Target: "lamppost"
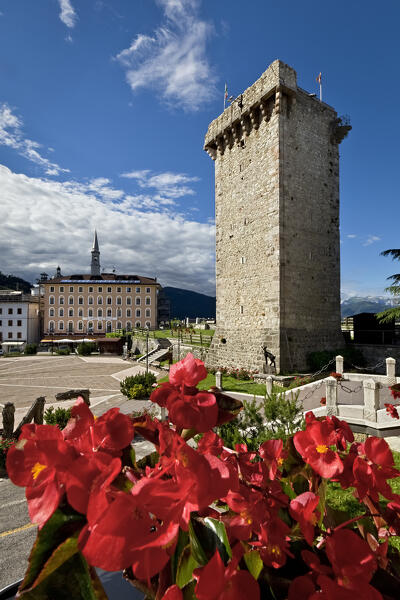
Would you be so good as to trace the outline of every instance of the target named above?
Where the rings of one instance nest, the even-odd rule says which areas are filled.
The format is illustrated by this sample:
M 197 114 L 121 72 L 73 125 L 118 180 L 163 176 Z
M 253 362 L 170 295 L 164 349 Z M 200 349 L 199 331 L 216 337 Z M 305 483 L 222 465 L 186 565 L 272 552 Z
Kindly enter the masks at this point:
M 149 366 L 148 362 L 149 344 L 149 330 L 147 325 L 146 327 L 146 374 L 148 374 Z

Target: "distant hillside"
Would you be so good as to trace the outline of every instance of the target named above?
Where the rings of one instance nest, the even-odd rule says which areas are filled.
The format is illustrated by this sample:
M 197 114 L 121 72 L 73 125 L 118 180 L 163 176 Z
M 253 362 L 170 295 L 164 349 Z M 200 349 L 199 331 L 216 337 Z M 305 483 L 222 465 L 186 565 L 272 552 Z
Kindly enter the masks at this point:
M 166 295 L 169 299 L 171 303 L 171 318 L 176 318 L 183 319 L 186 317 L 193 319 L 197 317 L 211 318 L 215 318 L 216 312 L 216 298 L 212 297 L 192 291 L 171 287 L 164 287 L 163 289 Z
M 15 290 L 19 290 L 29 294 L 32 287 L 32 284 L 18 277 L 11 275 L 5 275 L 0 270 L 0 288 L 7 288 Z
M 395 305 L 391 298 L 380 296 L 373 297 L 372 295 L 367 297 L 351 297 L 341 302 L 341 311 L 342 317 L 350 316 L 364 312 L 375 313 L 388 309 Z

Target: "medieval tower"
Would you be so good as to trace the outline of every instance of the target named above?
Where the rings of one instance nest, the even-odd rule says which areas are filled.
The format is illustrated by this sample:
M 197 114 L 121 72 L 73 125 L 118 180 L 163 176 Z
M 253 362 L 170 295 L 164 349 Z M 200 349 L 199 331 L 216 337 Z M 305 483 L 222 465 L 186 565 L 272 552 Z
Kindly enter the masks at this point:
M 340 327 L 339 156 L 338 145 L 350 128 L 338 118 L 334 109 L 298 87 L 294 69 L 277 60 L 270 65 L 263 75 L 210 124 L 205 139 L 205 149 L 215 162 L 216 248 L 216 329 L 207 360 L 209 366 L 243 367 L 249 369 L 265 370 L 267 352 L 275 356 L 278 372 L 306 368 L 306 356 L 311 351 L 340 348 L 343 344 Z

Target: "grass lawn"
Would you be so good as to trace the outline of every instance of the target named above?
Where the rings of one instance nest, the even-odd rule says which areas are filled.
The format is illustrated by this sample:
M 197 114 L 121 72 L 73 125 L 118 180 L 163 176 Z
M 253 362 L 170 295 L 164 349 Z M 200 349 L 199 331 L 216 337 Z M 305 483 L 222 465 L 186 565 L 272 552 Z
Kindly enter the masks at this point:
M 245 393 L 255 395 L 264 395 L 266 390 L 265 384 L 246 380 L 239 380 L 229 376 L 223 376 L 223 391 L 231 391 Z M 206 378 L 199 383 L 197 387 L 201 390 L 208 390 L 210 387 L 215 386 L 215 375 L 209 373 Z M 159 380 L 159 383 L 168 381 L 168 376 L 167 376 Z
M 149 332 L 149 337 L 152 338 L 154 337 L 159 338 L 166 338 L 177 337 L 177 332 L 173 332 L 171 335 L 171 329 L 160 329 L 158 330 L 153 330 Z M 200 333 L 202 337 L 210 337 L 214 335 L 215 330 L 211 329 L 207 330 L 195 329 L 193 335 L 200 335 Z M 146 333 L 142 333 L 138 334 L 136 331 L 136 335 L 140 335 L 142 337 L 146 337 Z M 183 336 L 189 336 L 190 334 L 182 330 Z

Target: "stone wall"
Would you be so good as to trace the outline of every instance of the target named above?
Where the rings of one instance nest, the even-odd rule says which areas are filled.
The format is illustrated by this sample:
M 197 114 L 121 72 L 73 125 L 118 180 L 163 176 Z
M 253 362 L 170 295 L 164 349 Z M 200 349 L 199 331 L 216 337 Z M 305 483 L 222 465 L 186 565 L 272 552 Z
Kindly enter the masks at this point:
M 207 358 L 207 366 L 243 367 L 262 371 L 265 366 L 263 347 L 276 356 L 278 371 L 306 368 L 306 355 L 310 351 L 340 347 L 343 343 L 340 331 L 339 266 L 339 197 L 338 148 L 331 135 L 336 116 L 335 110 L 297 88 L 295 70 L 276 60 L 262 76 L 211 124 L 206 135 L 205 148 L 215 162 L 216 242 L 216 331 Z
M 361 351 L 365 360 L 366 367 L 371 367 L 383 361 L 383 365 L 376 369 L 376 373 L 385 374 L 386 372 L 386 358 L 394 358 L 396 361 L 396 375 L 400 377 L 400 346 L 382 345 L 352 344 L 347 346 Z M 365 372 L 365 368 L 364 370 L 360 372 Z

